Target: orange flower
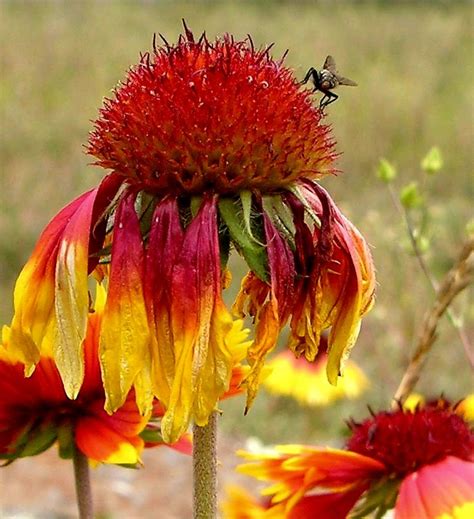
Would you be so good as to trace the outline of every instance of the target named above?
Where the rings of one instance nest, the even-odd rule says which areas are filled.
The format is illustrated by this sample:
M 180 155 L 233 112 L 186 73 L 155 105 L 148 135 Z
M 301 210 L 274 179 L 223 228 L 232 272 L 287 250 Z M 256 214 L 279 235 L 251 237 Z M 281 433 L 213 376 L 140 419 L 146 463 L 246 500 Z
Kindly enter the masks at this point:
M 327 352 L 320 348 L 314 362 L 307 361 L 305 357 L 296 358 L 288 351 L 281 352 L 267 364 L 271 373 L 263 382 L 264 387 L 273 394 L 293 397 L 302 405 L 315 406 L 324 406 L 342 398 L 356 398 L 368 387 L 368 380 L 360 368 L 353 361 L 348 361 L 345 366 L 344 375 L 338 382 L 337 386 L 329 385 L 325 372 L 327 361 Z M 324 345 L 322 336 L 320 344 Z
M 155 396 L 164 404 L 163 433 L 167 441 L 176 441 L 191 421 L 205 426 L 219 399 L 228 391 L 231 379 L 233 319 L 222 298 L 231 247 L 242 255 L 250 268 L 234 307 L 236 314 L 254 316 L 256 340 L 246 353 L 251 367 L 245 382 L 250 406 L 258 389 L 266 355 L 274 348 L 281 328 L 289 321 L 291 329 L 290 349 L 312 361 L 317 353 L 321 331 L 330 328 L 327 370 L 329 380 L 335 385 L 343 363 L 357 337 L 362 317 L 371 306 L 374 289 L 374 271 L 366 243 L 351 223 L 346 220 L 317 181 L 334 170 L 335 150 L 329 127 L 322 122 L 322 113 L 311 104 L 310 93 L 302 88 L 282 60 L 274 60 L 267 49 L 257 50 L 250 39 L 238 43 L 229 35 L 210 43 L 203 34 L 198 42 L 187 28 L 176 45 L 166 44 L 143 57 L 100 110 L 87 151 L 97 159 L 96 164 L 111 170 L 97 188 L 79 197 L 59 213 L 46 228 L 15 286 L 15 312 L 11 329 L 11 346 L 31 374 L 42 353 L 45 336 L 52 345 L 52 354 L 69 397 L 77 398 L 84 380 L 82 345 L 86 332 L 88 305 L 88 277 L 100 264 L 109 263 L 108 294 L 101 330 L 99 355 L 108 411 L 120 409 L 133 387 L 141 413 L 149 413 Z
M 227 489 L 227 498 L 221 504 L 222 515 L 227 519 L 284 519 L 283 510 L 279 507 L 272 507 L 269 499 L 256 499 L 245 490 L 237 486 L 232 486 Z
M 430 405 L 411 411 L 382 412 L 359 424 L 351 423 L 352 435 L 344 450 L 295 445 L 278 446 L 273 453 L 263 454 L 240 453 L 251 462 L 240 466 L 239 471 L 261 480 L 274 483 L 262 493 L 271 497 L 271 509 L 289 519 L 308 519 L 318 517 L 328 519 L 363 518 L 374 512 L 381 518 L 387 510 L 395 507 L 395 519 L 430 519 L 471 517 L 474 510 L 474 436 L 465 421 L 443 401 L 442 405 Z

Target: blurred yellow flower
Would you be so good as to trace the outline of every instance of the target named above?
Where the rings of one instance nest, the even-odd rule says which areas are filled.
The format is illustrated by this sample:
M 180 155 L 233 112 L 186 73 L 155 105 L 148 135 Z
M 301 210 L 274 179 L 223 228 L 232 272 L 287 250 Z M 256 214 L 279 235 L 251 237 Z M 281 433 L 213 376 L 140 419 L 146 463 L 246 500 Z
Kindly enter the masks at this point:
M 352 360 L 345 363 L 344 376 L 339 378 L 336 386 L 329 384 L 326 374 L 327 352 L 319 352 L 314 362 L 309 362 L 305 357 L 295 358 L 289 351 L 283 351 L 267 364 L 271 370 L 270 374 L 263 382 L 264 387 L 273 394 L 292 397 L 302 405 L 313 406 L 326 406 L 339 399 L 348 398 L 352 399 L 360 396 L 369 387 L 369 381 L 361 369 Z

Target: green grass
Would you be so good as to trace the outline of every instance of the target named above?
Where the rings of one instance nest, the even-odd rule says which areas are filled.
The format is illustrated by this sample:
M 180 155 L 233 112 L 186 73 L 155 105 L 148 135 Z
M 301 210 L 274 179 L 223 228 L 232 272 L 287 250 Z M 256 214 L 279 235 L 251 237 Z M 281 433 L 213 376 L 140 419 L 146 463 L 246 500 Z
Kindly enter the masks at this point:
M 430 179 L 425 187 L 430 195 L 432 249 L 426 258 L 437 277 L 448 269 L 463 237 L 472 198 L 473 89 L 471 5 L 452 3 L 351 4 L 341 3 L 227 2 L 68 2 L 3 2 L 0 8 L 1 59 L 0 90 L 1 121 L 0 260 L 1 277 L 0 321 L 9 322 L 12 312 L 12 289 L 15 278 L 46 222 L 70 199 L 98 181 L 102 172 L 89 166 L 82 148 L 101 102 L 142 51 L 150 49 L 153 32 L 160 32 L 173 42 L 181 30 L 182 16 L 196 33 L 205 29 L 210 37 L 229 31 L 239 39 L 250 33 L 257 45 L 275 42 L 274 55 L 290 50 L 287 62 L 301 78 L 309 66 L 320 66 L 329 52 L 335 56 L 341 72 L 360 83 L 357 89 L 341 89 L 339 102 L 331 105 L 327 121 L 333 125 L 341 156 L 338 166 L 343 173 L 323 183 L 373 246 L 379 284 L 376 308 L 366 320 L 354 356 L 373 379 L 373 388 L 366 398 L 376 407 L 386 405 L 399 380 L 423 314 L 433 297 L 413 258 L 404 250 L 402 223 L 390 201 L 387 190 L 373 175 L 380 156 L 397 163 L 401 185 L 419 177 L 419 161 L 431 145 L 439 145 L 445 157 L 444 172 Z M 315 440 L 337 432 L 343 417 L 363 411 L 365 402 L 343 403 L 326 410 L 307 412 L 286 401 L 261 396 L 247 418 L 241 418 L 241 406 L 231 401 L 223 424 L 230 430 L 261 435 L 266 441 Z M 419 387 L 432 394 L 445 393 L 459 399 L 471 387 L 459 341 L 447 322 L 442 322 L 438 343 Z M 462 314 L 469 298 L 463 296 L 455 308 Z

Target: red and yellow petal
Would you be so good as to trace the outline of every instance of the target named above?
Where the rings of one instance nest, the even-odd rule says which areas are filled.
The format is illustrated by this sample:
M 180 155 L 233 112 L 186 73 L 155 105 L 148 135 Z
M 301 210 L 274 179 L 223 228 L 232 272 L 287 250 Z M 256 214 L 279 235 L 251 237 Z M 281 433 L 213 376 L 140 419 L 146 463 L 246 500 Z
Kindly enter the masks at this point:
M 428 465 L 405 477 L 401 485 L 395 508 L 395 519 L 410 519 L 414 517 L 421 519 L 454 519 L 471 518 L 474 511 L 474 463 L 449 456 L 434 465 Z
M 272 503 L 288 501 L 288 508 L 294 506 L 302 497 L 307 492 L 329 493 L 334 492 L 345 493 L 360 488 L 360 495 L 366 487 L 368 483 L 384 474 L 386 470 L 383 464 L 371 458 L 348 451 L 326 448 L 319 448 L 300 445 L 285 445 L 276 447 L 274 453 L 255 454 L 242 452 L 238 454 L 253 462 L 238 466 L 238 471 L 264 481 L 270 481 L 274 484 L 264 491 L 265 495 L 273 495 Z
M 110 275 L 107 300 L 102 321 L 99 355 L 106 396 L 106 409 L 111 413 L 123 404 L 131 388 L 135 385 L 137 402 L 141 410 L 144 414 L 150 411 L 153 397 L 150 380 L 146 372 L 151 363 L 149 331 L 143 291 L 144 273 L 144 254 L 138 218 L 134 206 L 135 194 L 130 192 L 123 196 L 116 211 L 114 225 Z M 146 377 L 144 385 L 139 377 Z
M 335 492 L 331 493 L 305 496 L 298 501 L 294 506 L 288 509 L 284 515 L 285 519 L 313 519 L 317 518 L 332 519 L 347 519 L 349 513 L 366 489 L 368 485 L 361 485 L 351 490 L 344 492 Z
M 169 402 L 162 423 L 163 436 L 167 442 L 176 441 L 185 431 L 192 416 L 198 425 L 205 425 L 219 398 L 228 388 L 232 365 L 232 356 L 225 339 L 232 328 L 232 319 L 221 298 L 221 276 L 217 224 L 216 203 L 214 199 L 203 200 L 200 210 L 186 229 L 180 255 L 174 267 L 172 275 L 171 310 L 175 360 L 175 369 Z
M 54 355 L 63 380 L 66 391 L 71 398 L 76 398 L 83 379 L 82 342 L 86 333 L 88 306 L 87 275 L 92 264 L 89 255 L 100 247 L 105 231 L 102 219 L 103 212 L 115 195 L 122 181 L 116 175 L 108 175 L 98 187 L 80 196 L 54 217 L 43 232 L 30 258 L 20 274 L 16 284 L 14 297 L 15 311 L 11 329 L 10 347 L 16 351 L 25 365 L 25 374 L 31 374 L 41 355 Z
M 10 347 L 20 354 L 27 373 L 31 373 L 40 356 L 41 344 L 46 333 L 55 319 L 56 262 L 59 254 L 63 237 L 67 232 L 71 221 L 78 213 L 84 216 L 84 210 L 90 209 L 97 192 L 97 188 L 82 195 L 59 212 L 51 221 L 41 235 L 30 258 L 21 272 L 15 286 L 14 299 L 15 313 L 12 323 Z M 79 261 L 81 260 L 83 240 L 81 235 L 79 239 Z M 69 260 L 75 263 L 76 257 L 73 252 Z M 76 220 L 69 229 L 75 226 Z M 64 259 L 65 249 L 62 253 Z
M 140 460 L 140 454 L 144 446 L 143 440 L 138 436 L 132 436 L 128 437 L 121 434 L 114 429 L 108 426 L 102 419 L 92 416 L 88 416 L 81 419 L 77 424 L 75 428 L 75 442 L 78 449 L 86 456 L 92 460 L 105 463 L 124 464 L 137 464 Z
M 241 487 L 234 485 L 226 489 L 227 498 L 221 503 L 221 510 L 223 519 L 285 519 L 285 514 L 282 506 L 273 507 L 268 499 L 254 497 Z
M 302 293 L 291 323 L 292 333 L 289 347 L 298 353 L 304 352 L 307 360 L 313 360 L 317 352 L 321 331 L 331 327 L 329 336 L 327 372 L 329 381 L 335 385 L 341 372 L 342 366 L 358 336 L 362 317 L 372 306 L 375 281 L 374 270 L 368 247 L 358 232 L 340 212 L 325 191 L 319 186 L 309 181 L 302 185 L 302 195 L 314 213 L 322 222 L 321 227 L 315 230 L 315 238 L 316 255 L 309 283 L 302 283 Z
M 145 296 L 147 305 L 152 344 L 152 366 L 154 393 L 167 408 L 169 404 L 175 369 L 175 353 L 173 336 L 171 324 L 171 280 L 173 268 L 177 261 L 182 248 L 184 233 L 181 225 L 177 200 L 173 198 L 169 198 L 158 204 L 154 212 L 146 258 L 146 273 Z
M 261 287 L 262 282 L 258 283 L 251 277 L 246 277 L 235 306 L 242 312 L 244 298 L 248 297 L 250 302 L 249 312 L 256 318 L 256 336 L 254 342 L 248 351 L 248 358 L 251 368 L 250 372 L 246 379 L 247 393 L 247 411 L 255 399 L 262 377 L 262 371 L 267 354 L 275 348 L 279 333 L 292 311 L 295 269 L 293 256 L 287 243 L 279 234 L 269 217 L 265 213 L 264 221 L 268 260 L 270 275 L 270 285 L 268 289 Z M 263 301 L 262 296 L 268 293 L 268 299 Z M 256 288 L 256 292 L 252 294 L 252 288 Z

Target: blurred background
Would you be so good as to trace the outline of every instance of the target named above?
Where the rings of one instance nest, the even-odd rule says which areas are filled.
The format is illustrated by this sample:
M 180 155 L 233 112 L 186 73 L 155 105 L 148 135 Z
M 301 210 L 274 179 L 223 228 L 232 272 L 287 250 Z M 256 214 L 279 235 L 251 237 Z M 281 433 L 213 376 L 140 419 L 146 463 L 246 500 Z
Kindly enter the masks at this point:
M 327 407 L 302 407 L 289 398 L 271 396 L 263 389 L 249 415 L 243 418 L 243 397 L 224 403 L 219 447 L 221 486 L 238 479 L 233 473 L 234 449 L 244 447 L 249 436 L 266 443 L 339 443 L 345 434 L 344 420 L 352 416 L 360 420 L 367 415 L 367 403 L 375 409 L 387 407 L 404 371 L 424 314 L 434 296 L 410 249 L 402 218 L 393 203 L 386 185 L 375 174 L 382 156 L 397 166 L 396 191 L 413 181 L 419 181 L 426 203 L 425 261 L 436 279 L 442 279 L 460 248 L 472 213 L 473 115 L 473 11 L 471 2 L 298 2 L 268 1 L 242 2 L 103 1 L 35 2 L 0 2 L 0 179 L 0 322 L 8 324 L 12 316 L 12 291 L 15 278 L 28 257 L 42 228 L 63 205 L 101 179 L 102 171 L 91 166 L 82 148 L 103 99 L 138 59 L 140 51 L 150 51 L 153 33 L 162 33 L 170 43 L 176 41 L 183 17 L 196 34 L 205 30 L 210 38 L 228 31 L 240 40 L 250 34 L 257 46 L 276 42 L 272 52 L 278 58 L 289 48 L 286 63 L 300 80 L 310 66 L 320 67 L 328 53 L 335 56 L 340 72 L 358 82 L 358 88 L 340 88 L 338 101 L 329 107 L 326 121 L 331 124 L 338 144 L 340 175 L 321 182 L 370 243 L 378 273 L 377 303 L 365 322 L 352 357 L 370 379 L 370 387 L 358 400 L 341 400 Z M 158 517 L 169 519 L 190 517 L 190 460 L 167 449 L 145 453 L 145 467 L 138 471 L 104 467 L 94 470 L 95 493 L 101 518 Z M 75 517 L 72 468 L 52 450 L 35 459 L 25 459 L 0 470 L 0 517 Z M 447 319 L 442 320 L 438 339 L 417 389 L 431 397 L 443 394 L 456 401 L 472 390 L 472 379 L 458 335 Z M 420 171 L 420 162 L 433 145 L 440 148 L 445 163 L 439 174 L 428 176 Z M 464 319 L 466 330 L 472 332 L 474 316 L 467 291 L 456 300 L 453 310 Z

